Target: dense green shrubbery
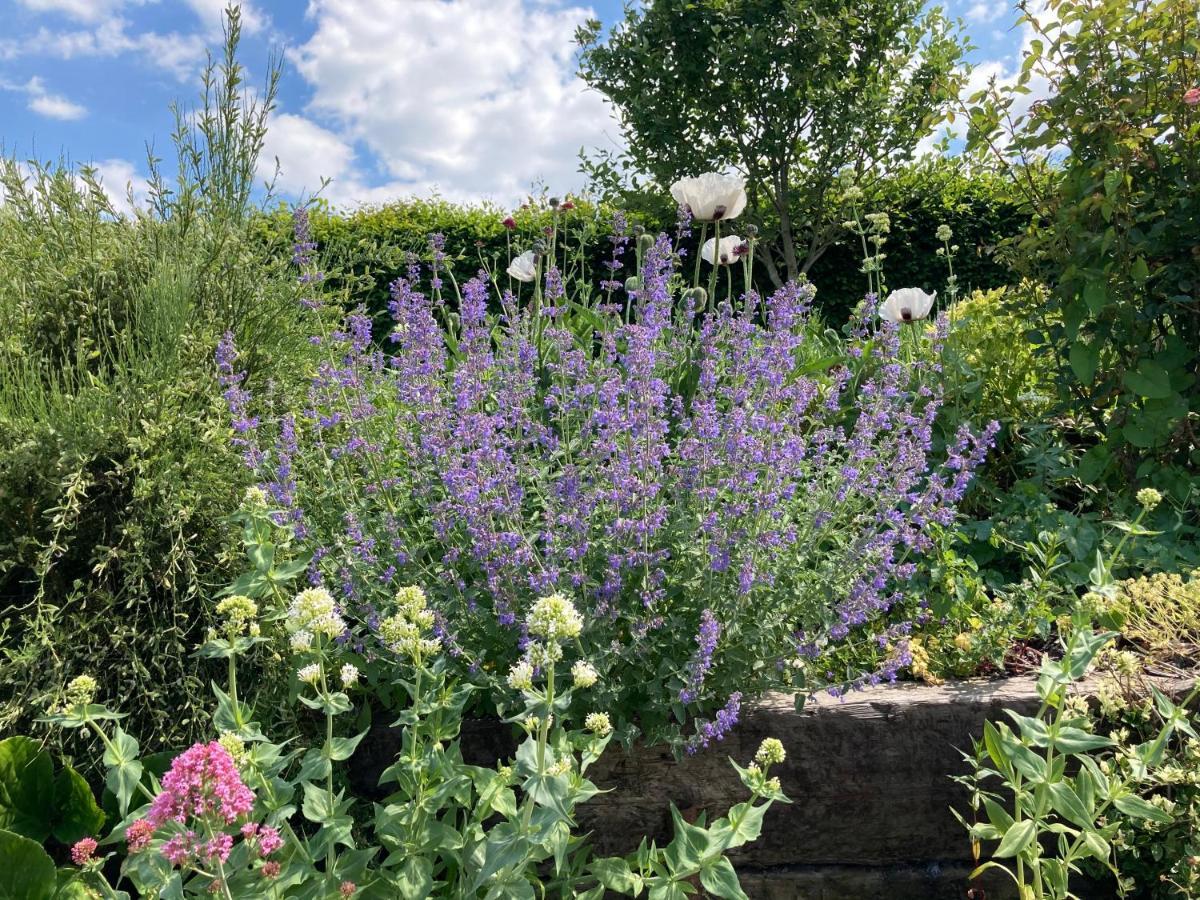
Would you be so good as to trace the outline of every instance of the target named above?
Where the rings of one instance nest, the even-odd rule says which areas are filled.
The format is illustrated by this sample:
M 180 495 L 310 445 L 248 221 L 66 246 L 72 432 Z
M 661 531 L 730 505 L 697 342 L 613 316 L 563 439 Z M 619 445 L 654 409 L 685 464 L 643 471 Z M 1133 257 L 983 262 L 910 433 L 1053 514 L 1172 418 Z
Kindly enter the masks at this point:
M 313 237 L 341 272 L 333 286 L 351 285 L 372 314 L 386 310 L 389 283 L 404 273 L 408 254 L 425 255 L 430 233 L 441 233 L 457 256 L 457 273 L 468 279 L 483 261 L 492 267 L 541 239 L 553 220 L 553 212 L 544 197 L 512 212 L 512 231 L 503 224 L 509 212 L 491 205 L 463 206 L 440 200 L 409 200 L 343 214 L 318 201 L 311 210 Z M 916 285 L 935 290 L 945 280 L 945 266 L 935 255 L 937 226 L 949 223 L 961 249 L 954 263 L 964 289 L 995 289 L 1010 283 L 1009 269 L 994 255 L 998 245 L 1020 233 L 1025 221 L 1018 205 L 1004 193 L 1004 181 L 992 173 L 969 171 L 957 160 L 937 159 L 916 164 L 890 179 L 881 180 L 863 202 L 865 212 L 887 212 L 891 222 L 890 252 L 886 264 L 893 286 Z M 677 213 L 666 191 L 629 193 L 600 204 L 574 199 L 570 210 L 560 211 L 560 226 L 577 232 L 572 241 L 588 249 L 588 272 L 602 273 L 608 243 L 613 213 L 619 208 L 650 233 L 674 230 Z M 819 258 L 807 275 L 818 288 L 817 307 L 831 323 L 843 323 L 866 289 L 858 238 L 843 228 L 842 237 Z M 255 231 L 277 254 L 290 254 L 292 221 L 289 210 L 282 208 L 256 221 Z M 757 264 L 754 281 L 762 286 L 771 283 L 766 269 Z M 693 259 L 699 230 L 685 247 Z
M 305 365 L 306 343 L 292 323 L 298 319 L 295 283 L 284 262 L 265 258 L 246 232 L 249 186 L 273 87 L 259 105 L 240 95 L 237 66 L 228 57 L 216 82 L 228 95 L 208 98 L 191 126 L 180 125 L 181 178 L 171 190 L 156 176 L 150 210 L 120 216 L 90 174 L 0 161 L 0 174 L 7 197 L 0 220 L 0 458 L 0 618 L 5 676 L 0 682 L 0 729 L 24 726 L 78 671 L 106 671 L 117 689 L 139 700 L 127 710 L 165 746 L 180 743 L 201 726 L 193 712 L 205 680 L 188 655 L 207 621 L 205 598 L 227 570 L 223 518 L 235 506 L 246 481 L 245 470 L 231 446 L 212 356 L 220 335 L 231 328 L 250 349 L 252 378 L 287 383 L 290 372 Z

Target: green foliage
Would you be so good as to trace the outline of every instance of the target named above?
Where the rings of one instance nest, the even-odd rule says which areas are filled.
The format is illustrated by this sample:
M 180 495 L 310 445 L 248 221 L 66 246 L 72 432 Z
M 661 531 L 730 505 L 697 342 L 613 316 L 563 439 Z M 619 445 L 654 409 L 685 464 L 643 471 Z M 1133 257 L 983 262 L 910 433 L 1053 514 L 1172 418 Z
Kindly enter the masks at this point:
M 443 234 L 449 255 L 444 264 L 465 280 L 482 268 L 502 273 L 511 259 L 545 237 L 545 231 L 555 224 L 556 216 L 546 197 L 534 198 L 512 213 L 491 205 L 461 205 L 438 199 L 411 199 L 339 213 L 319 199 L 309 205 L 312 239 L 320 245 L 325 289 L 363 304 L 375 318 L 386 318 L 390 284 L 404 274 L 413 259 L 428 259 L 430 234 Z M 574 260 L 582 273 L 604 271 L 601 261 L 612 255 L 607 238 L 611 233 L 612 208 L 571 197 L 571 209 L 558 208 L 557 225 L 567 242 L 580 249 Z M 282 206 L 270 213 L 255 217 L 253 233 L 271 255 L 291 258 L 293 224 L 291 210 Z M 511 216 L 512 230 L 503 224 Z
M 1085 704 L 1070 694 L 1070 689 L 1088 674 L 1098 653 L 1117 635 L 1107 632 L 1096 634 L 1079 622 L 1064 647 L 1063 660 L 1044 660 L 1036 687 L 1042 704 L 1034 717 L 1007 711 L 1014 724 L 988 722 L 973 755 L 965 755 L 973 773 L 956 779 L 971 789 L 972 822 L 955 812 L 975 844 L 996 842 L 990 860 L 977 867 L 976 874 L 995 867 L 1010 874 L 1022 896 L 1035 900 L 1070 898 L 1072 877 L 1082 863 L 1091 859 L 1119 876 L 1117 846 L 1124 820 L 1169 825 L 1173 820 L 1162 805 L 1145 799 L 1166 763 L 1167 749 L 1176 735 L 1197 738 L 1185 708 L 1196 693 L 1178 707 L 1161 693 L 1155 693 L 1155 703 L 1162 716 L 1162 725 L 1144 742 L 1119 747 L 1115 738 L 1095 732 Z
M 1017 84 L 977 95 L 970 111 L 973 145 L 990 145 L 1001 158 L 1019 161 L 1012 180 L 1038 218 L 1014 249 L 1013 260 L 1020 270 L 1051 289 L 1043 314 L 1030 318 L 1031 340 L 1052 349 L 1060 362 L 1059 394 L 1063 407 L 1089 426 L 1095 441 L 1079 462 L 1090 470 L 1089 482 L 1152 478 L 1156 486 L 1183 502 L 1195 485 L 1188 472 L 1200 459 L 1195 437 L 1200 395 L 1193 364 L 1200 341 L 1200 263 L 1194 237 L 1200 217 L 1200 108 L 1184 99 L 1200 79 L 1200 42 L 1194 26 L 1200 11 L 1197 0 L 1052 0 L 1041 18 L 1029 13 L 1021 18 L 1034 32 Z M 1024 179 L 1031 165 L 1048 158 L 1059 160 L 1045 186 Z M 1027 108 L 1022 97 L 1035 79 L 1048 85 L 1048 98 Z
M 56 774 L 50 755 L 34 741 L 26 737 L 16 736 L 0 741 L 0 828 L 21 835 L 39 843 L 45 842 L 51 835 L 61 844 L 71 844 L 84 837 L 97 835 L 106 820 L 86 782 L 71 766 L 63 766 Z
M 917 286 L 929 291 L 942 289 L 946 276 L 945 263 L 936 256 L 941 243 L 935 235 L 939 226 L 948 225 L 959 248 L 953 259 L 959 286 L 966 291 L 999 289 L 1013 282 L 1010 268 L 998 253 L 1005 241 L 1019 235 L 1029 218 L 1018 199 L 1013 197 L 1008 181 L 993 170 L 960 159 L 934 157 L 899 168 L 869 185 L 859 205 L 864 213 L 886 213 L 890 222 L 890 250 L 884 263 L 891 287 Z M 864 293 L 866 280 L 861 271 L 862 252 L 856 237 L 843 231 L 809 267 L 809 278 L 818 285 L 821 308 L 832 319 L 842 319 Z
M 266 259 L 248 232 L 246 205 L 273 95 L 272 80 L 261 100 L 243 88 L 236 59 L 237 17 L 232 17 L 225 60 L 209 67 L 205 102 L 195 113 L 181 113 L 176 138 L 181 176 L 172 187 L 156 173 L 149 207 L 124 214 L 114 208 L 90 171 L 0 160 L 6 202 L 0 221 L 0 543 L 0 631 L 6 676 L 0 686 L 0 728 L 20 730 L 34 713 L 57 702 L 62 683 L 83 669 L 103 670 L 135 700 L 130 710 L 136 724 L 168 747 L 184 742 L 201 726 L 192 711 L 202 702 L 203 680 L 187 659 L 187 650 L 208 622 L 199 598 L 222 581 L 228 564 L 222 516 L 237 501 L 248 478 L 230 443 L 212 356 L 219 338 L 229 328 L 249 347 L 250 379 L 286 384 L 304 364 L 306 343 L 294 326 L 298 314 L 295 283 L 283 262 Z
M 625 21 L 604 34 L 598 21 L 580 28 L 581 77 L 617 107 L 629 150 L 617 165 L 648 175 L 660 185 L 707 171 L 734 168 L 746 174 L 751 218 L 762 230 L 764 260 L 776 285 L 805 271 L 837 235 L 844 219 L 844 191 L 851 184 L 870 193 L 870 183 L 910 159 L 916 146 L 943 118 L 945 104 L 958 93 L 964 75 L 958 67 L 963 49 L 956 28 L 939 9 L 913 0 L 872 0 L 850 6 L 833 0 L 801 3 L 796 0 L 659 0 L 627 8 Z
M 148 802 L 170 789 L 134 776 L 121 791 L 122 820 L 108 837 L 130 843 L 117 884 L 127 882 L 142 896 L 258 896 L 267 886 L 305 897 L 495 898 L 559 896 L 601 898 L 606 890 L 629 896 L 683 897 L 697 879 L 714 898 L 746 898 L 725 852 L 759 838 L 765 812 L 773 802 L 789 802 L 768 770 L 786 757 L 779 741 L 765 741 L 751 766 L 733 766 L 751 796 L 709 824 L 704 817 L 690 824 L 673 807 L 674 838 L 665 848 L 646 842 L 626 857 L 593 858 L 585 840 L 575 834 L 577 807 L 601 791 L 585 776 L 613 737 L 607 717 L 593 712 L 578 728 L 571 718 L 572 692 L 589 692 L 592 684 L 557 663 L 577 651 L 555 630 L 578 615 L 566 607 L 527 624 L 545 652 L 543 669 L 521 686 L 461 680 L 433 628 L 434 617 L 420 588 L 401 588 L 376 633 L 357 628 L 352 641 L 339 640 L 346 625 L 329 594 L 319 589 L 292 594 L 293 564 L 273 566 L 274 550 L 287 550 L 291 534 L 272 524 L 273 511 L 254 494 L 239 515 L 250 570 L 227 588 L 220 630 L 201 648 L 200 655 L 229 661 L 225 691 L 213 684 L 217 702 L 212 723 L 221 740 L 189 750 L 228 765 L 217 776 L 215 763 L 188 790 L 225 798 L 243 796 L 246 805 L 234 816 L 177 792 L 167 806 L 183 810 L 184 821 L 156 817 Z M 322 728 L 273 742 L 238 694 L 237 663 L 263 652 L 283 653 L 297 670 L 290 692 L 292 701 L 321 712 Z M 364 803 L 341 786 L 341 776 L 366 732 L 355 733 L 354 708 L 390 708 L 400 739 L 399 754 L 379 781 L 391 791 L 380 803 Z M 494 690 L 511 726 L 525 734 L 513 757 L 491 768 L 465 764 L 457 741 L 468 696 L 484 686 Z M 106 724 L 120 715 L 92 701 L 90 689 L 42 720 L 54 726 L 92 731 L 103 741 L 110 786 L 131 766 L 142 769 L 137 740 Z M 207 840 L 229 837 L 228 851 L 218 860 L 200 850 L 168 864 L 162 853 L 169 841 L 179 845 L 186 828 Z M 49 898 L 54 871 L 39 859 L 14 879 L 15 890 Z M 74 874 L 81 884 L 113 897 L 98 860 L 89 860 Z M 42 850 L 31 841 L 16 848 L 31 858 Z M 352 649 L 369 641 L 370 653 Z M 232 593 L 245 587 L 254 597 Z

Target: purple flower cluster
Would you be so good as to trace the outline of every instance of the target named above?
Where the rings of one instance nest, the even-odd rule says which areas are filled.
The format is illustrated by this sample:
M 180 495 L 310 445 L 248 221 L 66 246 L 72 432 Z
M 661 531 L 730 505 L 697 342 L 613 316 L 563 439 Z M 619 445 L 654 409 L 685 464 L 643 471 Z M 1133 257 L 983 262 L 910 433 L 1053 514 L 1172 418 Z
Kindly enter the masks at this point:
M 778 684 L 780 674 L 854 635 L 887 644 L 889 664 L 862 680 L 891 678 L 905 657 L 906 624 L 889 621 L 920 555 L 930 548 L 929 526 L 949 523 L 996 430 L 961 429 L 935 465 L 932 434 L 942 395 L 936 364 L 902 353 L 899 327 L 868 319 L 872 297 L 839 365 L 813 365 L 828 352 L 811 348 L 813 287 L 805 282 L 699 310 L 693 292 L 675 296 L 677 256 L 664 234 L 644 250 L 636 289 L 577 318 L 564 271 L 550 264 L 533 302 L 521 304 L 509 293 L 494 298 L 485 271 L 463 283 L 455 317 L 436 295 L 418 290 L 422 270 L 415 263 L 392 285 L 386 353 L 360 311 L 320 339 L 327 354 L 299 408 L 276 419 L 274 449 L 254 458 L 282 521 L 291 522 L 313 547 L 313 580 L 325 580 L 369 620 L 373 601 L 407 581 L 424 584 L 437 610 L 439 635 L 471 666 L 487 660 L 503 671 L 524 640 L 520 625 L 533 599 L 555 590 L 570 592 L 587 616 L 584 647 L 615 686 L 618 718 L 682 703 L 698 719 L 692 749 L 720 739 L 736 721 L 741 700 Z M 249 441 L 256 427 L 234 369 L 232 342 L 223 345 L 218 358 L 238 440 Z M 626 292 L 615 279 L 627 239 L 620 221 L 605 290 Z M 446 272 L 444 241 L 432 240 L 435 278 Z

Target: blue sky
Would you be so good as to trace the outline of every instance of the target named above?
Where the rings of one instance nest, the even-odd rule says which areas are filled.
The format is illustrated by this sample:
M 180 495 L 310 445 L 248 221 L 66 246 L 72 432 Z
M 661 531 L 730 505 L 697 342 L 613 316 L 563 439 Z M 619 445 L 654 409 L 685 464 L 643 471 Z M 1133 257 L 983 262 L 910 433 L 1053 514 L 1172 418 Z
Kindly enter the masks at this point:
M 342 207 L 434 193 L 456 200 L 514 201 L 540 182 L 558 193 L 581 186 L 576 161 L 580 147 L 619 146 L 619 131 L 601 97 L 585 90 L 574 74 L 575 25 L 591 15 L 610 25 L 621 17 L 621 0 L 256 0 L 243 4 L 245 31 L 242 56 L 254 83 L 260 83 L 269 51 L 282 51 L 286 67 L 266 153 L 282 165 L 278 188 L 290 200 L 317 189 L 321 175 L 334 178 L 325 196 Z M 193 102 L 206 51 L 220 48 L 223 0 L 0 0 L 0 149 L 6 154 L 95 164 L 111 194 L 123 196 L 127 184 L 142 191 L 146 142 L 170 154 L 171 101 Z M 990 75 L 1006 78 L 1016 70 L 1023 34 L 1011 26 L 1017 15 L 1006 0 L 949 0 L 949 14 L 962 17 L 975 46 L 976 85 Z

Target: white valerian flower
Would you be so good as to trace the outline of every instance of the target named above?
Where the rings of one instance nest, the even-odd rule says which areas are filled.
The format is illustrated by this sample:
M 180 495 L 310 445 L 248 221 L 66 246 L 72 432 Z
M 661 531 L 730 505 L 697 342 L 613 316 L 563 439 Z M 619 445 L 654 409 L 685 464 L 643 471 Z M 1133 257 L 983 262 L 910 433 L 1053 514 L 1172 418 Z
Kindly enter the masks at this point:
M 720 239 L 719 246 L 715 238 L 710 238 L 704 243 L 701 249 L 701 258 L 712 265 L 728 265 L 740 258 L 739 249 L 745 242 L 742 238 L 736 235 L 731 235 Z
M 573 683 L 576 688 L 585 689 L 589 688 L 595 685 L 598 679 L 598 672 L 592 664 L 583 660 L 574 663 L 571 670 L 573 679 Z
M 689 207 L 693 218 L 698 221 L 713 221 L 734 219 L 743 212 L 747 201 L 744 181 L 741 177 L 724 175 L 717 173 L 706 173 L 700 176 L 680 179 L 671 186 L 670 193 L 678 203 Z
M 569 598 L 559 592 L 540 598 L 534 603 L 527 617 L 527 628 L 531 635 L 544 638 L 549 642 L 574 639 L 582 632 L 582 618 Z
M 929 314 L 937 295 L 936 291 L 929 295 L 918 288 L 903 288 L 890 293 L 879 309 L 879 313 L 882 318 L 897 323 L 909 323 L 926 318 Z
M 297 671 L 297 676 L 300 681 L 311 684 L 316 684 L 320 677 L 320 667 L 316 664 L 308 664 Z
M 512 666 L 507 678 L 509 686 L 515 690 L 531 690 L 533 682 L 533 667 L 528 661 L 520 661 Z
M 312 633 L 306 630 L 300 630 L 291 635 L 290 642 L 291 649 L 295 652 L 300 653 L 308 651 L 312 647 L 313 637 Z
M 350 663 L 346 663 L 341 667 L 339 675 L 341 684 L 344 688 L 349 688 L 358 683 L 360 673 L 357 667 Z
M 513 260 L 507 268 L 507 275 L 521 282 L 531 282 L 535 280 L 537 274 L 536 269 L 536 258 L 533 251 L 525 251 Z
M 599 712 L 594 712 L 586 715 L 584 723 L 586 729 L 602 737 L 606 735 L 612 731 L 611 721 L 607 713 Z

